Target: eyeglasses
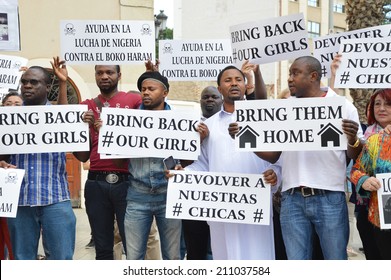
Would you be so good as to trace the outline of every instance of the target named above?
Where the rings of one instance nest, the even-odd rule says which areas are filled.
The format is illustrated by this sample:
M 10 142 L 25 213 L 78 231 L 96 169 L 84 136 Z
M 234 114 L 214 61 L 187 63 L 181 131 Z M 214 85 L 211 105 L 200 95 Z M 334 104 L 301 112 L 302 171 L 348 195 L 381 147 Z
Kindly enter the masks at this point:
M 40 82 L 39 80 L 33 79 L 28 80 L 26 79 L 21 79 L 22 86 L 23 85 L 28 85 L 26 84 L 30 83 L 30 85 L 35 86 L 39 84 Z

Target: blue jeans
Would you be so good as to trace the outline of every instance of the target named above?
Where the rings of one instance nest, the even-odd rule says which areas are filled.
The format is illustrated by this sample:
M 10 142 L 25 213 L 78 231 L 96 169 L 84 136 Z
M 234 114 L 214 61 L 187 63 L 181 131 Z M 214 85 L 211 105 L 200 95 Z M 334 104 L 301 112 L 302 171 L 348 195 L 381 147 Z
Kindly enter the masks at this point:
M 307 260 L 312 258 L 312 253 L 313 235 L 315 230 L 319 237 L 323 255 L 326 260 L 347 260 L 347 247 L 349 236 L 349 226 L 347 205 L 344 192 L 328 191 L 322 191 L 322 193 L 307 197 L 303 197 L 301 193 L 289 190 L 282 193 L 282 197 L 280 217 L 282 233 L 288 259 Z
M 125 232 L 126 236 L 127 258 L 129 260 L 143 260 L 146 254 L 147 242 L 153 219 L 155 217 L 160 237 L 162 256 L 164 260 L 180 260 L 181 219 L 169 219 L 165 218 L 166 206 L 166 201 L 148 202 L 144 202 L 128 201 L 125 217 Z
M 85 186 L 85 202 L 86 210 L 92 231 L 95 245 L 96 257 L 97 260 L 113 260 L 114 258 L 113 250 L 114 244 L 114 219 L 116 218 L 120 235 L 124 245 L 125 244 L 124 223 L 124 217 L 126 209 L 126 198 L 128 185 L 128 181 L 124 181 L 116 184 L 110 184 L 105 181 L 99 180 L 87 180 Z
M 29 206 L 19 206 L 16 218 L 9 218 L 7 219 L 14 256 L 16 260 L 34 260 L 37 258 L 40 235 L 42 231 L 42 242 L 47 260 L 69 260 L 73 258 L 75 245 L 76 225 L 76 218 L 70 201 L 63 201 L 52 205 L 31 207 Z

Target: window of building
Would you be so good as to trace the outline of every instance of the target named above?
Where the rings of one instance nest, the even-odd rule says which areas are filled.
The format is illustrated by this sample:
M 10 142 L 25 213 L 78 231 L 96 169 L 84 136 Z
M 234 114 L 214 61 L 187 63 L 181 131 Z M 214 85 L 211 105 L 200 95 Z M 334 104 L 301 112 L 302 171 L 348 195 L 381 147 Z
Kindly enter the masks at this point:
M 334 33 L 342 33 L 346 31 L 346 29 L 344 28 L 334 26 Z
M 307 24 L 307 29 L 309 38 L 313 38 L 321 36 L 320 35 L 320 23 L 316 22 L 308 21 Z
M 67 84 L 67 94 L 68 104 L 79 104 L 81 101 L 81 96 L 79 90 L 76 85 L 71 78 L 68 77 Z M 51 79 L 52 81 L 50 90 L 48 94 L 48 100 L 52 102 L 52 103 L 56 103 L 58 98 L 59 90 L 59 82 L 57 76 L 55 76 L 52 69 L 48 68 L 46 68 L 49 72 L 51 75 Z
M 309 6 L 316 7 L 320 7 L 320 0 L 307 0 L 308 7 Z
M 345 5 L 341 4 L 334 4 L 333 7 L 333 11 L 339 13 L 345 13 Z

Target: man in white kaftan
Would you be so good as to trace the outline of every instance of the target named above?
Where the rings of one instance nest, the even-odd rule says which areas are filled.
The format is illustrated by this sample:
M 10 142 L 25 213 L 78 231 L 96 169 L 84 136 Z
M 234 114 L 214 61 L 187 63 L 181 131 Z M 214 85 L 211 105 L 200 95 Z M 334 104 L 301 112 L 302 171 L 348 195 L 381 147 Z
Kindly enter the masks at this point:
M 240 152 L 235 150 L 234 141 L 228 133 L 228 128 L 229 124 L 235 122 L 234 116 L 234 100 L 243 100 L 243 96 L 245 91 L 245 84 L 242 72 L 231 66 L 222 70 L 218 78 L 219 90 L 224 95 L 224 103 L 221 111 L 217 113 L 205 121 L 209 131 L 209 136 L 204 139 L 201 148 L 201 153 L 197 161 L 185 168 L 187 170 L 196 171 L 246 173 L 247 174 L 261 174 L 267 170 L 272 169 L 274 178 L 280 178 L 281 172 L 281 166 L 277 163 L 272 165 L 256 156 L 253 152 Z M 263 259 L 270 260 L 275 259 L 273 228 L 273 222 L 269 225 L 244 224 L 240 223 L 209 222 L 211 236 L 211 243 L 213 258 L 217 260 L 259 260 Z M 272 209 L 270 209 L 270 214 L 272 217 Z M 275 190 L 276 186 L 271 187 Z

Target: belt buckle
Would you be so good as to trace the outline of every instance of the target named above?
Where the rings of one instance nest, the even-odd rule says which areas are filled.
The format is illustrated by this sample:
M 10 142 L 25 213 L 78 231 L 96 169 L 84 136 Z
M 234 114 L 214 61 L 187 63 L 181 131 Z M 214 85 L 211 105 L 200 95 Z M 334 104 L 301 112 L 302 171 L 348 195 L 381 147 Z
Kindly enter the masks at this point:
M 315 195 L 314 190 L 313 188 L 303 187 L 301 189 L 301 193 L 303 197 L 307 197 Z M 310 190 L 310 192 L 306 192 L 305 189 Z
M 118 182 L 119 180 L 119 176 L 117 174 L 111 173 L 109 174 L 105 177 L 106 182 L 110 184 L 114 184 Z

